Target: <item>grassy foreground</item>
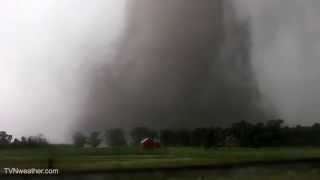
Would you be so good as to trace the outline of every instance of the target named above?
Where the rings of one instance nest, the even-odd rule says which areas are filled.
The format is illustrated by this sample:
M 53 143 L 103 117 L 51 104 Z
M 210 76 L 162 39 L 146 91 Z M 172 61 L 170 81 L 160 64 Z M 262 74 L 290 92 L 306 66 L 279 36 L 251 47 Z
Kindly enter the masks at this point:
M 145 151 L 135 148 L 83 148 L 81 149 L 69 147 L 50 147 L 52 148 L 32 149 L 4 149 L 0 150 L 0 168 L 6 167 L 33 168 L 46 168 L 48 165 L 48 158 L 54 159 L 53 167 L 58 168 L 63 172 L 74 171 L 78 172 L 125 170 L 153 169 L 162 168 L 170 168 L 193 167 L 235 165 L 250 162 L 266 162 L 288 160 L 298 160 L 314 158 L 319 160 L 320 156 L 320 148 L 263 148 L 259 149 L 243 148 L 213 148 L 209 149 L 195 148 L 165 148 L 153 151 Z

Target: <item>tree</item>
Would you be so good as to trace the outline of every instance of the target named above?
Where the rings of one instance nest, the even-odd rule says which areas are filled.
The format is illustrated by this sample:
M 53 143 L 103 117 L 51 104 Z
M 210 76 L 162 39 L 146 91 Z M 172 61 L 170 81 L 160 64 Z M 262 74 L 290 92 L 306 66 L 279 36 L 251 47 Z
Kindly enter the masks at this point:
M 8 132 L 4 131 L 0 131 L 0 146 L 6 146 L 10 145 L 10 144 L 12 140 L 13 136 L 6 133 Z
M 46 138 L 41 134 L 40 134 L 36 136 L 29 136 L 27 142 L 27 143 L 29 147 L 41 147 L 49 145 L 49 144 Z
M 251 134 L 249 135 L 253 138 L 252 139 L 251 145 L 255 147 L 259 147 L 264 146 L 264 147 L 269 146 L 279 146 L 284 143 L 284 138 L 282 134 L 283 130 L 285 130 L 284 128 L 282 129 L 283 120 L 270 120 L 265 123 L 266 124 L 260 123 L 256 124 L 253 128 L 253 130 Z
M 266 125 L 269 127 L 276 128 L 278 129 L 281 128 L 284 122 L 282 119 L 274 119 L 276 120 L 271 120 L 267 121 Z
M 157 133 L 157 132 L 147 128 L 148 127 L 138 127 L 134 128 L 131 132 L 131 137 L 134 145 L 137 145 L 141 143 L 139 142 L 143 139 L 148 137 L 149 138 L 156 138 L 158 134 Z
M 21 139 L 21 145 L 24 145 L 22 146 L 27 145 L 28 141 L 27 143 L 27 138 L 24 136 L 22 136 Z
M 84 147 L 85 143 L 86 145 L 87 140 L 86 136 L 79 132 L 78 132 L 74 134 L 73 139 L 73 144 L 77 147 Z
M 206 146 L 208 140 L 207 137 L 208 139 L 207 133 L 208 135 L 208 130 L 205 128 L 198 128 L 194 129 L 191 133 L 191 145 L 194 146 Z
M 21 146 L 21 141 L 19 139 L 15 138 L 12 143 L 13 146 Z
M 177 140 L 175 139 L 177 139 L 175 131 L 166 129 L 167 130 L 161 130 L 160 133 L 160 140 L 162 144 L 162 145 L 167 146 L 176 146 L 177 144 Z
M 186 130 L 182 129 L 175 132 L 176 136 L 175 134 L 176 139 L 175 137 L 176 141 L 176 145 L 181 146 L 190 146 L 191 144 L 191 134 L 189 130 Z
M 93 147 L 95 148 L 100 145 L 100 144 L 102 140 L 99 138 L 100 134 L 99 132 L 95 131 L 96 132 L 92 132 L 89 137 L 88 139 L 88 143 Z
M 214 146 L 218 146 L 219 144 L 219 140 L 220 142 L 220 143 L 224 141 L 224 137 L 221 137 L 222 133 L 221 129 L 217 127 L 209 127 L 211 128 L 206 128 L 205 131 L 204 135 L 205 139 L 203 146 L 207 148 L 213 147 Z
M 111 147 L 127 146 L 127 141 L 126 141 L 124 133 L 122 129 L 116 128 L 117 129 L 113 129 L 107 130 L 106 135 L 106 144 L 107 144 Z
M 242 121 L 232 124 L 231 128 L 229 129 L 230 135 L 232 135 L 239 140 L 240 146 L 248 147 L 252 145 L 253 138 L 252 134 L 253 130 L 254 129 L 252 124 L 243 120 L 244 121 Z

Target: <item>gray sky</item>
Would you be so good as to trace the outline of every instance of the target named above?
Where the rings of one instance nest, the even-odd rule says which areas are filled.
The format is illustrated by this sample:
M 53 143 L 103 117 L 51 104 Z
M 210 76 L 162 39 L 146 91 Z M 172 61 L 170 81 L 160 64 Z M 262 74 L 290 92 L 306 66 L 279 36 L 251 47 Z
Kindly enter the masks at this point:
M 112 46 L 116 37 L 121 33 L 124 4 L 124 0 L 97 0 L 89 1 L 69 0 L 65 1 L 47 0 L 0 0 L 0 110 L 0 129 L 19 136 L 24 135 L 43 133 L 53 141 L 61 141 L 70 126 L 77 117 L 79 108 L 86 96 L 87 89 L 83 85 L 87 78 L 90 67 L 93 63 L 101 63 L 102 60 L 107 61 L 107 57 L 112 56 Z
M 320 1 L 312 0 L 234 0 L 240 3 L 242 14 L 249 15 L 252 21 L 253 39 L 253 63 L 255 65 L 262 91 L 270 98 L 283 118 L 290 124 L 311 124 L 315 122 L 320 122 L 320 97 L 320 73 L 319 69 L 320 65 L 320 26 L 319 22 L 320 16 Z M 249 14 L 243 13 L 248 11 Z

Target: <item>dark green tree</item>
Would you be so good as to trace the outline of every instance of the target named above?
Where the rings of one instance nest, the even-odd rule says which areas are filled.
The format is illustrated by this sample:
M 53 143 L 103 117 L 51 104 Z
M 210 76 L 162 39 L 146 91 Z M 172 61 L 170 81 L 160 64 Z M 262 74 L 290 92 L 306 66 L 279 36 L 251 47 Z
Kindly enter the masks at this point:
M 232 124 L 231 128 L 227 130 L 229 131 L 229 133 L 239 140 L 240 146 L 247 147 L 253 146 L 252 145 L 253 137 L 252 135 L 254 127 L 254 126 L 246 121 L 242 121 Z
M 84 147 L 84 145 L 85 145 L 87 141 L 87 137 L 83 134 L 79 132 L 78 132 L 74 134 L 73 137 L 73 142 L 74 146 L 79 147 Z
M 39 147 L 48 146 L 49 144 L 46 138 L 41 134 L 40 134 L 36 136 L 29 136 L 27 140 L 27 143 L 28 147 Z
M 27 138 L 24 136 L 22 136 L 21 139 L 21 145 L 26 146 L 28 143 Z
M 111 147 L 116 147 L 127 146 L 127 143 L 124 132 L 122 129 L 118 128 L 114 129 L 110 129 L 106 131 L 106 144 L 107 144 Z
M 160 133 L 160 141 L 162 145 L 167 146 L 176 146 L 177 144 L 177 138 L 176 134 L 178 134 L 173 130 L 165 129 L 167 130 L 161 130 Z
M 95 148 L 100 145 L 100 144 L 102 141 L 103 140 L 99 137 L 100 135 L 100 133 L 96 131 L 95 131 L 91 133 L 90 134 L 90 135 L 88 139 L 88 144 Z
M 13 137 L 13 136 L 9 134 L 8 135 L 6 131 L 0 131 L 0 146 L 6 146 L 10 145 L 11 142 Z
M 179 130 L 177 130 L 175 134 L 174 132 L 175 136 L 176 144 L 178 146 L 190 146 L 191 144 L 191 134 L 189 130 L 181 129 Z

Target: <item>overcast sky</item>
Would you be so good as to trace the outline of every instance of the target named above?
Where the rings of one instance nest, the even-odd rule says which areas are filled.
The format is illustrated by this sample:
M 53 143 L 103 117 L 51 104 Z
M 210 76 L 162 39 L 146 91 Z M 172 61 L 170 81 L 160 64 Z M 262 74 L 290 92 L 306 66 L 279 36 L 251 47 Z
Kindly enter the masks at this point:
M 87 90 L 83 85 L 87 78 L 90 65 L 102 61 L 107 61 L 112 54 L 112 47 L 122 30 L 124 9 L 124 0 L 69 0 L 65 1 L 47 0 L 0 0 L 0 129 L 19 136 L 27 134 L 32 135 L 43 133 L 54 141 L 61 141 L 68 128 L 77 117 L 79 108 L 85 97 Z
M 279 112 L 281 117 L 287 122 L 291 124 L 312 124 L 316 122 L 320 122 L 320 58 L 320 26 L 319 22 L 320 16 L 320 1 L 315 0 L 233 0 L 238 2 L 242 11 L 248 12 L 252 21 L 253 43 L 252 56 L 262 91 L 266 94 L 276 107 Z

